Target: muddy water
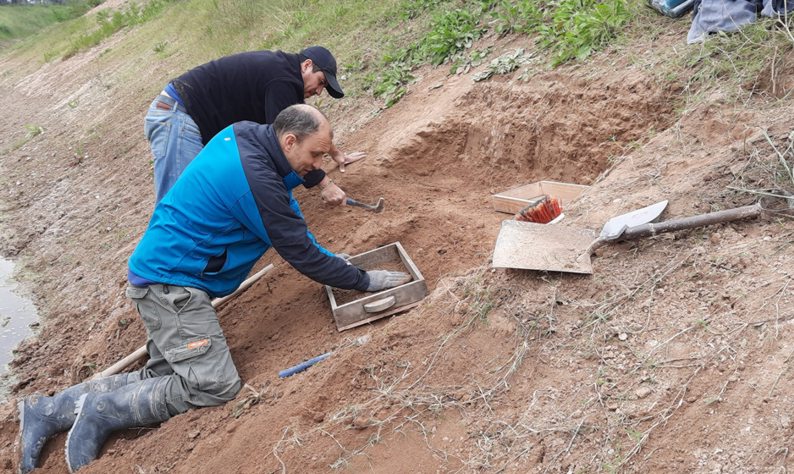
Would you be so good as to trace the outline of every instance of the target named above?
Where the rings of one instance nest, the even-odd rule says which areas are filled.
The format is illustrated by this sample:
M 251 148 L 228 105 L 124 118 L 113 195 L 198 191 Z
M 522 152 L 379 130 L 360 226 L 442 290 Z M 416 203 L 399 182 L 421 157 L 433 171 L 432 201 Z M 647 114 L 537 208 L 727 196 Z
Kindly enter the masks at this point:
M 26 337 L 32 334 L 30 325 L 38 321 L 36 310 L 31 301 L 18 295 L 15 291 L 17 284 L 11 278 L 14 266 L 12 262 L 0 257 L 0 377 L 8 372 L 7 364 L 12 360 L 12 350 Z M 3 397 L 2 387 L 0 387 L 0 401 Z

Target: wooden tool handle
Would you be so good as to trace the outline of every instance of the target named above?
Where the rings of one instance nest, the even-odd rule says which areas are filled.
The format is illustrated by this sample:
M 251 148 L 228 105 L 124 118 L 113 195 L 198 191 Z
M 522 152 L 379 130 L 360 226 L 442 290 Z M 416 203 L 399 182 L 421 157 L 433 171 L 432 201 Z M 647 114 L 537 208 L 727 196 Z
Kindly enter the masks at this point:
M 754 218 L 758 217 L 762 211 L 760 204 L 753 205 L 682 218 L 668 220 L 661 222 L 644 224 L 626 229 L 617 241 L 635 240 L 642 238 L 655 236 L 659 234 L 694 228 L 739 220 Z M 591 244 L 588 250 L 590 254 L 598 248 L 610 241 L 598 239 Z

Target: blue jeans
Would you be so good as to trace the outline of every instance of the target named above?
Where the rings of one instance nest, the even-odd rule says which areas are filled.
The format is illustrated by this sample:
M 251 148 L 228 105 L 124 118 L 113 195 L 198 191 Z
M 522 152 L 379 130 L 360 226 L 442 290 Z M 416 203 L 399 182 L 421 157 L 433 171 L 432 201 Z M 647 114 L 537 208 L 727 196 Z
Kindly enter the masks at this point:
M 144 131 L 146 137 L 149 142 L 154 161 L 154 178 L 156 202 L 160 201 L 170 189 L 187 166 L 203 148 L 202 140 L 198 127 L 191 117 L 170 97 L 159 95 L 152 103 L 145 118 Z M 158 103 L 170 106 L 169 110 L 158 108 Z

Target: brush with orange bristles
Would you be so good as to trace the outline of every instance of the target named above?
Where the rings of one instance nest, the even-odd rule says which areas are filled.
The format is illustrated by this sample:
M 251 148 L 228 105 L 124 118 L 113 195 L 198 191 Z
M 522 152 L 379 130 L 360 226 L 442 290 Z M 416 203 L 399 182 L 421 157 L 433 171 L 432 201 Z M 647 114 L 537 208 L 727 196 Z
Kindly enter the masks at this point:
M 562 207 L 558 198 L 545 195 L 539 203 L 530 205 L 522 209 L 516 214 L 515 219 L 519 221 L 539 223 L 546 224 L 551 222 L 562 214 Z

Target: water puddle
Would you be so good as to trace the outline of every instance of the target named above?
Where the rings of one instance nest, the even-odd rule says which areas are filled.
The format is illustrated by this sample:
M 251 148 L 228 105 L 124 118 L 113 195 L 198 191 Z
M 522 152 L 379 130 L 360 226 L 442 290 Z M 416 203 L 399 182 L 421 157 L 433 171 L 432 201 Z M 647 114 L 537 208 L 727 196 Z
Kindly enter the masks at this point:
M 11 277 L 13 273 L 14 263 L 0 257 L 0 377 L 8 373 L 8 364 L 12 359 L 12 350 L 24 339 L 33 334 L 30 324 L 38 322 L 38 318 L 35 307 L 31 301 L 18 295 L 15 291 L 17 284 Z M 4 392 L 0 386 L 0 400 Z

